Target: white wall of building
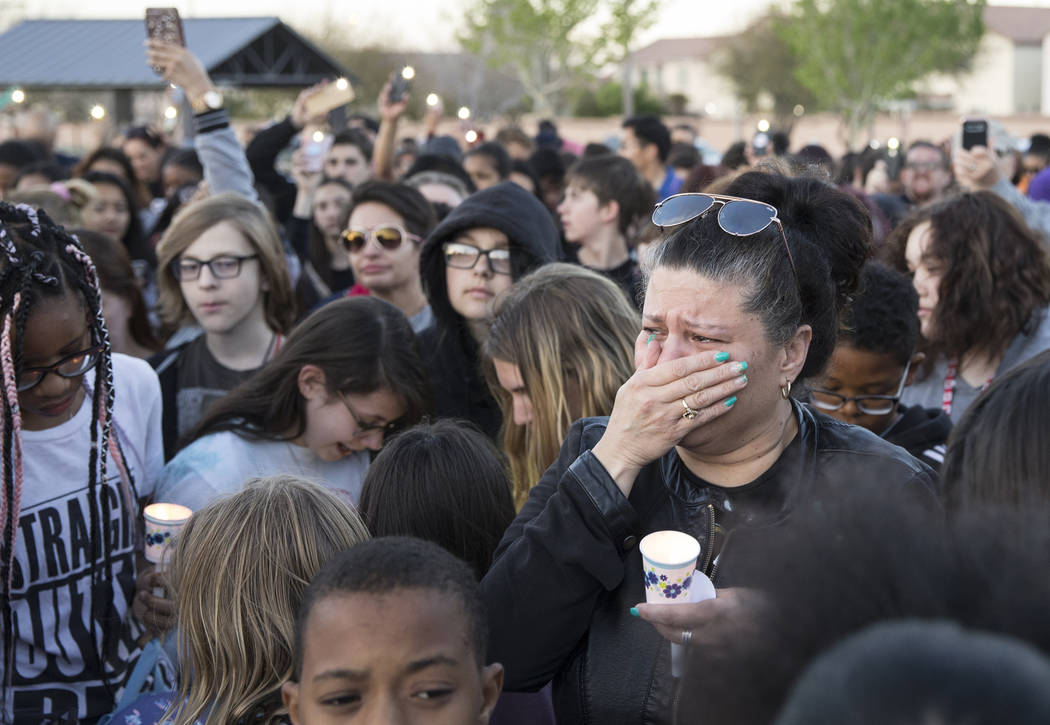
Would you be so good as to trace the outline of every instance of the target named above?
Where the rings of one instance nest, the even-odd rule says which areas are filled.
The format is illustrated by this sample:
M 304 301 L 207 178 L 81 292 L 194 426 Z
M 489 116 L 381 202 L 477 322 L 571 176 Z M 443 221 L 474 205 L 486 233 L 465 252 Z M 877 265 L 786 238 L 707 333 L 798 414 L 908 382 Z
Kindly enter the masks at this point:
M 1016 57 L 1014 43 L 1004 36 L 989 32 L 984 37 L 970 73 L 959 77 L 938 75 L 930 77 L 923 85 L 931 94 L 953 98 L 954 109 L 963 114 L 998 115 L 1009 115 L 1015 112 L 1015 80 Z
M 715 69 L 713 63 L 697 58 L 682 58 L 659 64 L 646 64 L 636 67 L 634 78 L 636 83 L 646 82 L 652 92 L 665 97 L 677 93 L 684 94 L 688 100 L 687 107 L 688 112 L 700 113 L 720 117 L 732 116 L 736 105 L 736 98 L 732 87 Z

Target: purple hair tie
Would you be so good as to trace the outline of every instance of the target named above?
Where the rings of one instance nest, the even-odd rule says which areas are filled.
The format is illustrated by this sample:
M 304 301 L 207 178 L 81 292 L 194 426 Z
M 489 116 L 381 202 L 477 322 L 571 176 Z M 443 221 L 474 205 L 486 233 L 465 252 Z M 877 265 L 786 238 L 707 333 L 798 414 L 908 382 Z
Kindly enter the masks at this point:
M 50 183 L 49 190 L 62 198 L 66 201 L 70 201 L 71 197 L 69 189 L 64 183 L 55 181 L 57 182 Z

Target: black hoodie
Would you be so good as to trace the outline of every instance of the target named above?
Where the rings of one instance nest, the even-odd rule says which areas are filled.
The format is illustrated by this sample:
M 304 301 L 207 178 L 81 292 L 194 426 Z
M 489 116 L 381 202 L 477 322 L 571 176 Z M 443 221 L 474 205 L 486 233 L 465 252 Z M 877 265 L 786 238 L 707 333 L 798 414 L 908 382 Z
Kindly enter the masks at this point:
M 927 408 L 917 405 L 901 408 L 902 415 L 890 428 L 883 432 L 881 437 L 890 443 L 904 448 L 914 457 L 925 463 L 938 472 L 944 460 L 946 444 L 952 425 L 950 418 L 941 409 Z
M 505 182 L 473 194 L 453 209 L 446 218 L 429 236 L 423 246 L 420 263 L 422 280 L 435 318 L 434 325 L 420 334 L 420 344 L 430 376 L 436 417 L 455 417 L 470 420 L 494 440 L 502 423 L 499 408 L 487 389 L 481 371 L 478 347 L 463 317 L 452 308 L 447 295 L 443 244 L 452 240 L 460 233 L 475 228 L 494 228 L 504 233 L 510 241 L 512 276 L 515 281 L 532 269 L 543 264 L 560 260 L 562 255 L 559 235 L 549 212 L 537 198 L 513 182 Z

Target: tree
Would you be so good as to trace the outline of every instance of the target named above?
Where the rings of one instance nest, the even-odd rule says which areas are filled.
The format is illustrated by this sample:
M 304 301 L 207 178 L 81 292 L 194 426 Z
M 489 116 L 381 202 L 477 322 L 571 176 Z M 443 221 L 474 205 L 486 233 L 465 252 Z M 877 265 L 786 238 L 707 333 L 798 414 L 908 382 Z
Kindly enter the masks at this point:
M 481 57 L 493 68 L 512 68 L 532 102 L 534 110 L 544 115 L 556 115 L 564 106 L 563 92 L 573 84 L 581 74 L 594 69 L 594 61 L 600 46 L 582 36 L 580 25 L 594 14 L 598 6 L 598 0 L 476 0 L 466 14 L 466 26 L 459 38 L 464 49 Z
M 610 49 L 608 61 L 619 65 L 621 69 L 622 113 L 626 116 L 632 116 L 635 112 L 633 85 L 633 66 L 632 59 L 633 45 L 639 33 L 650 27 L 655 21 L 662 0 L 612 0 L 609 8 L 610 18 L 603 28 L 602 36 L 608 44 Z
M 578 89 L 571 110 L 575 116 L 602 117 L 619 116 L 623 113 L 623 92 L 620 83 L 613 81 L 608 81 L 595 88 Z M 634 112 L 640 113 L 663 114 L 667 109 L 661 99 L 650 93 L 648 87 L 643 84 L 633 89 L 632 100 Z
M 795 76 L 800 61 L 799 56 L 779 30 L 788 20 L 780 10 L 773 9 L 741 33 L 729 40 L 720 52 L 716 64 L 717 69 L 733 86 L 737 96 L 751 112 L 762 110 L 760 102 L 763 98 L 771 98 L 775 129 L 789 132 L 795 118 L 794 111 L 796 104 L 810 110 L 819 110 L 814 94 Z
M 957 73 L 967 70 L 978 50 L 983 33 L 983 14 L 986 0 L 795 0 L 790 21 L 778 26 L 782 37 L 797 54 L 798 64 L 794 76 L 812 92 L 820 104 L 840 114 L 845 127 L 847 146 L 854 148 L 860 131 L 868 126 L 882 104 L 911 95 L 913 84 L 931 73 Z

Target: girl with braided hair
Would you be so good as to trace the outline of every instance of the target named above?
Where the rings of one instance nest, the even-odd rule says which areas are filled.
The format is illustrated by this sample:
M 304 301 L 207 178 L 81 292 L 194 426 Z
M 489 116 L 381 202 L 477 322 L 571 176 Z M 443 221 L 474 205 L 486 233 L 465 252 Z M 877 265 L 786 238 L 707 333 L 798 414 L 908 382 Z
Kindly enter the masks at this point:
M 2 633 L 0 718 L 5 723 L 92 722 L 113 708 L 114 698 L 136 654 L 142 627 L 129 615 L 136 577 L 135 536 L 139 497 L 150 495 L 162 460 L 160 428 L 161 402 L 158 380 L 146 362 L 110 352 L 95 268 L 78 241 L 40 212 L 0 203 L 0 457 L 0 629 Z

